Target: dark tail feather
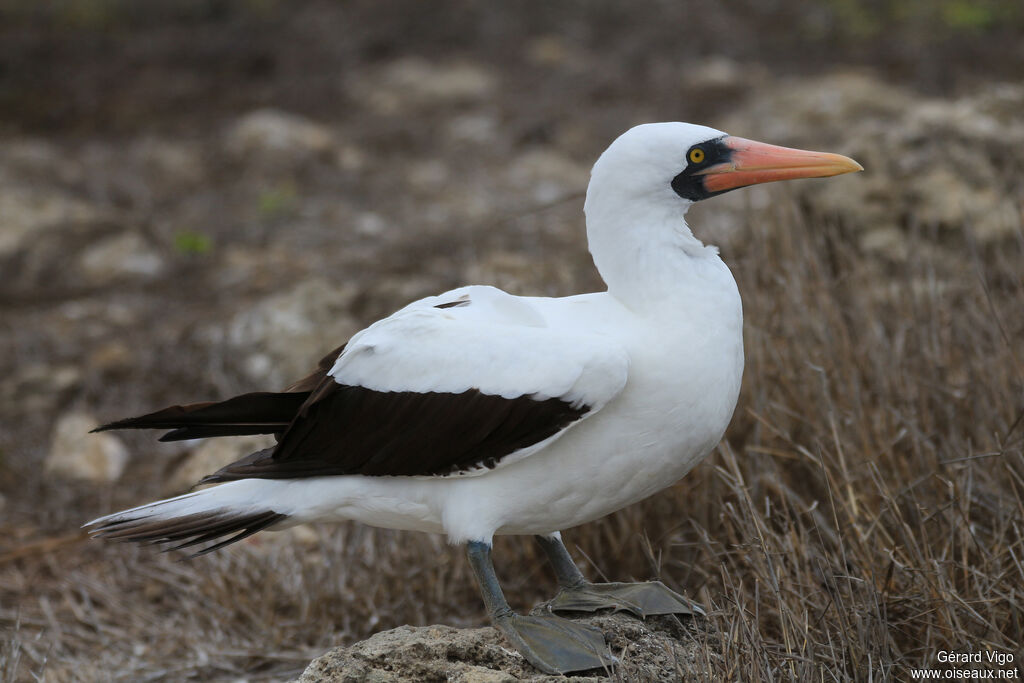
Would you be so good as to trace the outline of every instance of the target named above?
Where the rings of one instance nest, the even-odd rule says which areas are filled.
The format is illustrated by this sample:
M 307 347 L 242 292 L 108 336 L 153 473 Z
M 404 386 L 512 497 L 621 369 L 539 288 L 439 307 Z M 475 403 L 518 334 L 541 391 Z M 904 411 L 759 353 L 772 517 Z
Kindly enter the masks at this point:
M 281 433 L 287 428 L 302 405 L 309 396 L 309 392 L 256 392 L 242 395 L 220 402 L 209 402 L 174 406 L 142 416 L 120 420 L 97 427 L 94 432 L 118 429 L 171 429 L 159 441 L 172 441 L 207 437 Z
M 89 525 L 94 525 L 90 532 L 93 537 L 128 542 L 158 544 L 181 542 L 165 550 L 175 550 L 193 546 L 234 534 L 194 553 L 190 557 L 203 555 L 250 536 L 285 519 L 287 515 L 271 511 L 266 511 L 241 515 L 222 510 L 204 513 L 197 513 L 175 518 L 145 517 L 130 517 L 113 521 L 97 520 Z

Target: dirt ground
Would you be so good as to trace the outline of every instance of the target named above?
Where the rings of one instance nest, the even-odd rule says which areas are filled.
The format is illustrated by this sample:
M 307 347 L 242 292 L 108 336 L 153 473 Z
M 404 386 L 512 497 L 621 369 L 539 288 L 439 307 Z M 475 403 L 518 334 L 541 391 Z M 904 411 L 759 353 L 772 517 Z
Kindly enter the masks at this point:
M 900 680 L 935 663 L 939 650 L 991 651 L 1023 656 L 1024 398 L 1024 12 L 1015 1 L 744 3 L 277 2 L 273 0 L 0 2 L 0 680 L 285 680 L 324 650 L 400 624 L 483 625 L 479 598 L 459 552 L 439 538 L 342 525 L 268 534 L 197 561 L 84 539 L 79 524 L 103 513 L 182 491 L 217 462 L 254 444 L 170 446 L 138 433 L 100 441 L 83 433 L 91 424 L 174 403 L 282 387 L 351 333 L 413 299 L 466 283 L 494 284 L 519 294 L 564 295 L 603 287 L 586 253 L 581 207 L 590 164 L 615 136 L 640 121 L 689 120 L 769 142 L 851 154 L 867 171 L 840 183 L 801 182 L 736 192 L 695 208 L 688 219 L 699 237 L 721 247 L 745 297 L 747 368 L 740 404 L 721 448 L 687 478 L 651 500 L 565 535 L 589 574 L 623 580 L 655 576 L 708 606 L 713 635 L 700 643 L 699 668 L 709 680 Z M 549 598 L 554 585 L 527 539 L 500 539 L 495 558 L 515 607 Z

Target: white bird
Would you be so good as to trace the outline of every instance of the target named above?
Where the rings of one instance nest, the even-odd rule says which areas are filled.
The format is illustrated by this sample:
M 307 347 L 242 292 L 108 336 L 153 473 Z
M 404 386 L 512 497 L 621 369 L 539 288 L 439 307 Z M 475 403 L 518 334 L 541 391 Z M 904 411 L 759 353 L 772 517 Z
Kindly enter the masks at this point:
M 171 428 L 164 440 L 258 433 L 276 433 L 277 445 L 244 458 L 203 479 L 220 485 L 102 517 L 87 524 L 95 536 L 130 541 L 178 543 L 181 548 L 218 540 L 199 555 L 260 531 L 315 521 L 356 520 L 373 526 L 447 534 L 452 543 L 465 545 L 492 621 L 530 662 L 545 672 L 563 673 L 613 664 L 600 630 L 555 616 L 551 611 L 589 611 L 615 606 L 638 614 L 691 613 L 700 609 L 659 583 L 592 584 L 583 579 L 560 540 L 559 531 L 600 518 L 668 487 L 706 457 L 721 439 L 737 403 L 743 365 L 741 300 L 733 277 L 716 250 L 695 238 L 683 217 L 691 203 L 746 185 L 776 180 L 829 176 L 863 169 L 845 156 L 789 149 L 732 137 L 711 128 L 683 123 L 656 123 L 634 127 L 615 140 L 594 165 L 584 207 L 590 252 L 608 291 L 559 298 L 517 297 L 487 286 L 468 286 L 417 301 L 365 329 L 320 362 L 317 371 L 282 392 L 247 394 L 221 402 L 177 406 L 99 428 Z M 541 616 L 515 615 L 504 599 L 490 559 L 495 534 L 535 534 L 554 566 L 561 589 Z

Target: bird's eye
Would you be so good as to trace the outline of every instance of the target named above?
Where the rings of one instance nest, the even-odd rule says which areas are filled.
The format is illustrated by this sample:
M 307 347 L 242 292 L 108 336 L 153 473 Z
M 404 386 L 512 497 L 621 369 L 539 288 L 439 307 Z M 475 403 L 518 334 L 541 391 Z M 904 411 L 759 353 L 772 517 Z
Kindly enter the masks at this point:
M 688 157 L 690 162 L 696 164 L 702 163 L 705 159 L 705 153 L 703 149 L 697 147 L 690 150 Z

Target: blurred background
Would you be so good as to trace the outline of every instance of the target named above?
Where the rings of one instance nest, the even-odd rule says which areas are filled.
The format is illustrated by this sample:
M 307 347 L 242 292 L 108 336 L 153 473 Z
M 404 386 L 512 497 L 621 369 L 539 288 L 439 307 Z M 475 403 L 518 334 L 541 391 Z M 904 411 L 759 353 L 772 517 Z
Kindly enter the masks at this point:
M 772 143 L 850 154 L 867 168 L 855 177 L 754 187 L 695 207 L 688 219 L 698 237 L 721 247 L 745 298 L 748 367 L 739 407 L 722 447 L 684 481 L 649 501 L 564 536 L 588 574 L 623 580 L 656 576 L 707 606 L 711 617 L 693 633 L 700 679 L 900 679 L 944 649 L 989 647 L 1021 654 L 1024 396 L 1024 6 L 1017 0 L 906 0 L 573 2 L 181 0 L 0 0 L 0 680 L 284 680 L 325 649 L 401 624 L 482 625 L 483 612 L 460 553 L 438 538 L 340 525 L 260 535 L 226 551 L 186 563 L 152 550 L 86 541 L 79 524 L 114 509 L 185 491 L 202 475 L 259 446 L 255 438 L 168 446 L 146 434 L 86 435 L 97 423 L 177 403 L 283 387 L 359 328 L 416 298 L 466 283 L 494 284 L 515 293 L 559 296 L 603 287 L 586 251 L 581 204 L 591 163 L 615 136 L 638 122 L 684 119 Z M 502 539 L 495 550 L 513 606 L 522 608 L 553 594 L 554 584 L 529 539 Z

